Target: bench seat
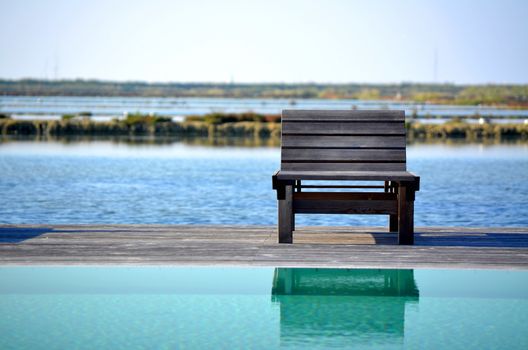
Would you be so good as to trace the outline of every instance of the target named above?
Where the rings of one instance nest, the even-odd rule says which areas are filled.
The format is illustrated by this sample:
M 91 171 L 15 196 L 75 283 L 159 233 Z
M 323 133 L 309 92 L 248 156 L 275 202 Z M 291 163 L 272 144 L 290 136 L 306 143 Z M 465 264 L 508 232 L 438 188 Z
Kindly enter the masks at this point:
M 343 180 L 366 181 L 409 181 L 413 182 L 418 181 L 420 177 L 411 172 L 405 171 L 288 171 L 280 170 L 275 173 L 278 180 Z

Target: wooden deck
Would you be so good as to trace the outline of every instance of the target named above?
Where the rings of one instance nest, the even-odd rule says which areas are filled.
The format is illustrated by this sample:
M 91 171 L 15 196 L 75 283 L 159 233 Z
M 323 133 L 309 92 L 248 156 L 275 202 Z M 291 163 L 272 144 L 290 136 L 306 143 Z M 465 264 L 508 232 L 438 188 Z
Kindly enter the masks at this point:
M 384 268 L 491 268 L 528 269 L 528 228 L 495 228 L 479 229 L 457 228 L 416 228 L 415 246 L 396 246 L 397 235 L 383 232 L 383 228 L 304 227 L 295 232 L 295 244 L 277 244 L 276 228 L 267 226 L 181 226 L 159 225 L 0 225 L 0 265 L 128 265 L 198 265 L 302 267 L 361 267 Z

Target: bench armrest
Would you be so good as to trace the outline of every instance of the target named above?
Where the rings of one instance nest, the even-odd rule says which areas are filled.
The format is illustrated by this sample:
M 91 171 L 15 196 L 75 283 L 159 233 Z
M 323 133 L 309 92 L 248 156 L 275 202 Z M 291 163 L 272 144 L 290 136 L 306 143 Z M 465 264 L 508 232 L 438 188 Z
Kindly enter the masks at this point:
M 278 177 L 280 170 L 277 170 L 272 176 L 272 188 L 277 191 L 277 200 L 281 200 L 285 198 L 285 186 L 288 185 L 293 185 L 295 184 L 295 180 L 280 180 Z

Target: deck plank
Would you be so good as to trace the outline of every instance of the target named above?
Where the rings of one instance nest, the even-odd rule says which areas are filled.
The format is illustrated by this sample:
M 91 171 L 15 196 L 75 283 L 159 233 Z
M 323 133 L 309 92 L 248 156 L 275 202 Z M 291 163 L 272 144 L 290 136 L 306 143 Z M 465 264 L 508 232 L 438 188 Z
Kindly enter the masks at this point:
M 360 267 L 383 268 L 489 268 L 528 269 L 528 228 L 500 228 L 416 227 L 415 246 L 397 246 L 397 234 L 385 232 L 384 228 L 318 227 L 303 227 L 294 233 L 295 244 L 277 244 L 276 228 L 269 226 L 220 226 L 164 225 L 0 225 L 0 265 L 198 265 L 301 267 Z

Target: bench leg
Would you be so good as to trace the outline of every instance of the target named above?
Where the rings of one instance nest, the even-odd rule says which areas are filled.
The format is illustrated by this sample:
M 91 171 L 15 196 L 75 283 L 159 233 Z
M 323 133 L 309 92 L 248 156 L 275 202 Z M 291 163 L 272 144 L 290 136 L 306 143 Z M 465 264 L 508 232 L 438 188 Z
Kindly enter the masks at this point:
M 396 214 L 392 215 L 389 215 L 389 232 L 398 232 L 398 215 Z
M 413 196 L 408 192 L 413 191 L 404 185 L 400 186 L 398 196 L 398 244 L 403 245 L 414 245 L 414 203 Z
M 296 191 L 299 192 L 303 191 L 302 190 L 301 184 L 301 180 L 296 180 L 295 182 L 295 186 L 292 190 L 292 193 Z M 295 213 L 292 209 L 292 231 L 295 231 Z
M 398 232 L 398 214 L 391 214 L 393 215 L 389 215 L 389 232 Z M 385 183 L 386 192 L 394 193 L 398 196 L 398 187 L 396 187 L 391 183 L 387 181 Z
M 293 237 L 292 233 L 293 229 L 294 213 L 293 215 L 292 185 L 285 185 L 285 199 L 279 200 L 278 209 L 278 239 L 279 243 L 293 243 Z

